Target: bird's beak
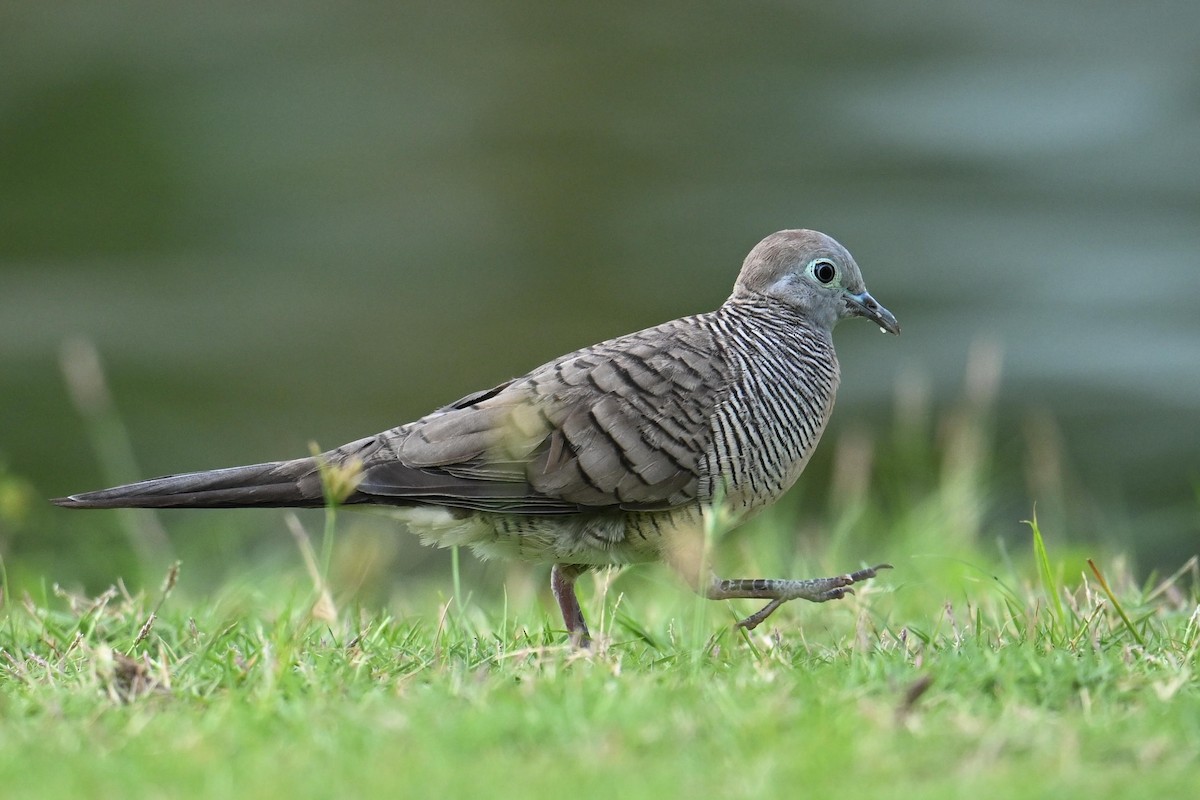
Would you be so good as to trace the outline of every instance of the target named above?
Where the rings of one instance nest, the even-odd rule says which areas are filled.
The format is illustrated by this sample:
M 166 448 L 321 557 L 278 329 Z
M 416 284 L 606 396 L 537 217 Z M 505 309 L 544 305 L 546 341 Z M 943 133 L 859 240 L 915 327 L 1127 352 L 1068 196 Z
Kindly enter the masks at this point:
M 901 329 L 894 315 L 878 303 L 867 291 L 857 294 L 851 294 L 847 293 L 846 297 L 848 310 L 852 315 L 864 317 L 877 323 L 883 332 L 899 335 Z

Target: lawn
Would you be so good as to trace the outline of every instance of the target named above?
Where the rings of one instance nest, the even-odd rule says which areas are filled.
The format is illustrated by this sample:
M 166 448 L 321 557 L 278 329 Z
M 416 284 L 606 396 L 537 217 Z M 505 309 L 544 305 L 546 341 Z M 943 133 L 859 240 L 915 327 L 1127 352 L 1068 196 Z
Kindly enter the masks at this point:
M 599 639 L 591 652 L 569 648 L 547 601 L 514 608 L 505 602 L 413 600 L 413 615 L 334 605 L 315 588 L 291 586 L 265 575 L 189 601 L 172 592 L 173 572 L 160 590 L 131 595 L 118 588 L 93 598 L 48 588 L 42 597 L 8 597 L 0 623 L 0 781 L 4 797 L 297 797 L 386 796 L 757 797 L 780 792 L 793 796 L 1044 797 L 1184 796 L 1200 784 L 1200 696 L 1197 567 L 1138 587 L 1117 566 L 1057 563 L 1030 529 L 1028 557 L 1011 559 L 1005 575 L 984 570 L 985 558 L 905 559 L 851 599 L 823 605 L 789 604 L 753 633 L 734 632 L 728 623 L 754 605 L 698 601 L 654 567 L 602 576 L 582 593 Z

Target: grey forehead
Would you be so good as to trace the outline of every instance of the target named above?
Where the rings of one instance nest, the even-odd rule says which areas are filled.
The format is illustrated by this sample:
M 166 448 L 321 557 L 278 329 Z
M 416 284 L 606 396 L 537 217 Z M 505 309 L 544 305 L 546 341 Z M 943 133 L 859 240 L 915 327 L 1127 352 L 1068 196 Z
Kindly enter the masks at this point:
M 831 257 L 840 261 L 853 262 L 852 257 L 845 247 L 832 237 L 818 231 L 800 229 L 781 231 L 767 237 L 758 245 L 767 250 L 776 252 L 782 257 L 802 258 L 808 260 L 822 256 Z
M 771 277 L 798 266 L 805 266 L 814 259 L 825 257 L 845 267 L 844 284 L 853 288 L 862 281 L 852 255 L 835 239 L 817 231 L 799 229 L 782 231 L 772 234 L 759 242 L 747 257 L 739 280 L 750 288 L 768 281 Z

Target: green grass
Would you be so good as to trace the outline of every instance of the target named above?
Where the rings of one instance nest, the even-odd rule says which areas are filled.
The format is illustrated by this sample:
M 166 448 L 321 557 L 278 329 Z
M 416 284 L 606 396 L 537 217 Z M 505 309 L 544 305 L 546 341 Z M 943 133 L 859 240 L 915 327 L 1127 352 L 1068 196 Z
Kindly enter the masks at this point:
M 1122 575 L 1112 598 L 1094 576 L 1057 580 L 1037 527 L 1036 557 L 1000 580 L 962 561 L 912 559 L 844 603 L 787 606 L 749 636 L 731 631 L 727 622 L 750 607 L 697 601 L 652 569 L 635 571 L 584 595 L 601 640 L 594 652 L 572 651 L 541 603 L 522 608 L 429 601 L 424 614 L 402 619 L 373 609 L 330 609 L 315 591 L 287 589 L 267 579 L 187 602 L 165 590 L 132 597 L 116 589 L 95 599 L 51 592 L 44 598 L 9 599 L 0 633 L 0 782 L 5 797 L 451 796 L 748 797 L 776 791 L 807 795 L 958 797 L 969 790 L 993 797 L 1177 796 L 1200 783 L 1200 644 L 1195 565 L 1154 586 L 1136 587 Z

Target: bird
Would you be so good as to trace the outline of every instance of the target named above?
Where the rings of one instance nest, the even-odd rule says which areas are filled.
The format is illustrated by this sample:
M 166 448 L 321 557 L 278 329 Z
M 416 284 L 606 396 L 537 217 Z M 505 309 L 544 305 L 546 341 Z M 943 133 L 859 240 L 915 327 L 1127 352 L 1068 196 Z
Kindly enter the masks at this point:
M 702 547 L 706 519 L 718 512 L 726 529 L 739 525 L 782 497 L 803 472 L 830 418 L 841 374 L 831 334 L 841 318 L 865 317 L 886 333 L 900 334 L 897 318 L 870 295 L 852 254 L 830 235 L 796 228 L 770 234 L 749 250 L 728 299 L 714 311 L 687 316 L 561 355 L 523 375 L 466 396 L 413 421 L 313 456 L 167 476 L 52 500 L 65 508 L 173 508 L 322 507 L 332 500 L 346 506 L 385 506 L 427 545 L 469 547 L 482 558 L 512 558 L 551 563 L 551 588 L 571 641 L 586 647 L 592 640 L 574 586 L 580 575 L 602 566 L 664 561 L 695 591 L 711 599 L 766 599 L 767 605 L 736 624 L 750 630 L 790 599 L 825 602 L 853 594 L 852 586 L 892 566 L 887 563 L 832 577 L 804 579 L 721 579 L 706 565 Z

